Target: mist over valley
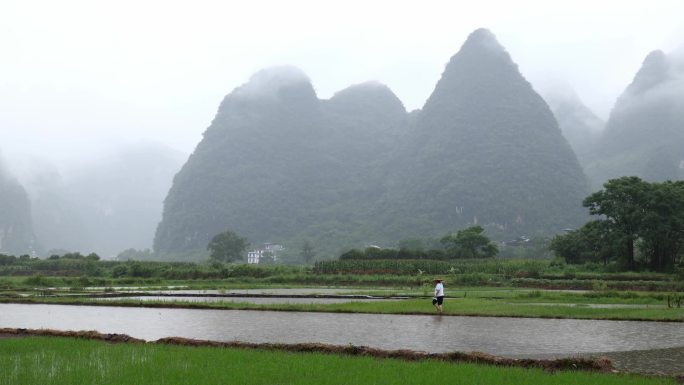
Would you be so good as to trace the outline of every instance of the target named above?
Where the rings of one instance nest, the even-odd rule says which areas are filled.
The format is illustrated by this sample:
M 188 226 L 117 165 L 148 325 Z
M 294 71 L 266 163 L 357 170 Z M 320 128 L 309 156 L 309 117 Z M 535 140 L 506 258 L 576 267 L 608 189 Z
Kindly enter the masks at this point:
M 90 145 L 85 140 L 92 132 L 81 134 L 82 142 L 62 137 L 52 148 L 29 154 L 30 133 L 4 126 L 0 170 L 0 253 L 46 256 L 69 252 L 92 253 L 109 259 L 130 248 L 157 259 L 201 260 L 207 257 L 207 244 L 213 236 L 228 229 L 244 236 L 254 245 L 273 242 L 294 250 L 306 241 L 314 245 L 322 258 L 331 258 L 352 247 L 395 247 L 403 240 L 414 238 L 433 239 L 466 226 L 481 225 L 493 239 L 501 241 L 521 237 L 547 237 L 579 226 L 589 218 L 581 200 L 610 179 L 631 174 L 652 182 L 684 179 L 684 50 L 650 52 L 610 108 L 597 104 L 584 83 L 574 85 L 571 79 L 546 82 L 527 56 L 522 65 L 491 31 L 479 28 L 461 38 L 450 38 L 452 55 L 423 104 L 418 106 L 412 94 L 406 102 L 394 92 L 393 82 L 359 81 L 322 97 L 316 80 L 304 70 L 292 65 L 270 66 L 257 71 L 223 98 L 212 121 L 207 112 L 216 107 L 213 99 L 187 100 L 189 109 L 201 105 L 208 125 L 197 143 L 187 139 L 204 128 L 188 119 L 183 141 L 158 129 L 153 139 L 135 140 L 135 128 L 125 126 L 126 115 L 102 120 L 102 127 L 121 124 L 121 135 L 129 141 L 101 139 L 101 144 Z M 84 105 L 83 112 L 93 126 L 96 110 Z M 402 76 L 416 82 L 425 76 L 406 71 Z M 524 52 L 510 35 L 502 34 L 520 52 Z M 159 109 L 155 114 L 172 116 L 175 111 Z M 45 138 L 35 137 L 36 149 L 51 136 Z M 613 67 L 626 71 L 617 61 Z

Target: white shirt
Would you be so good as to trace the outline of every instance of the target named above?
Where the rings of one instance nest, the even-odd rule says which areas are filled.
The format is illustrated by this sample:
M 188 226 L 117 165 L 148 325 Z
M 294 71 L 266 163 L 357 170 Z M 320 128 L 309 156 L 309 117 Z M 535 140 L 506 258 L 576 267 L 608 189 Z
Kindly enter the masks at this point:
M 436 284 L 435 289 L 436 297 L 443 296 L 444 296 L 444 288 L 442 283 L 440 282 Z

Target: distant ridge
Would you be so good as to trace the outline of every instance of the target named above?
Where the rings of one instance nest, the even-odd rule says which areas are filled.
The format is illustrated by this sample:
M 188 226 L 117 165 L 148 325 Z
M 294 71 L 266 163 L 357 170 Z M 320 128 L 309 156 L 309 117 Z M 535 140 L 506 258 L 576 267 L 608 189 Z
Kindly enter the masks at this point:
M 31 209 L 35 233 L 48 257 L 52 253 L 80 252 L 85 255 L 94 252 L 104 259 L 114 258 L 123 250 L 133 248 L 141 250 L 151 248 L 155 229 L 161 218 L 163 198 L 169 189 L 173 176 L 186 160 L 187 155 L 161 144 L 152 142 L 140 142 L 113 149 L 97 158 L 63 170 L 38 164 L 23 182 L 31 200 Z
M 653 51 L 647 56 L 632 82 L 618 99 L 611 113 L 604 132 L 598 143 L 593 162 L 587 166 L 587 171 L 596 186 L 611 178 L 626 175 L 634 175 L 649 181 L 658 181 L 684 179 L 684 57 L 676 55 L 667 55 L 661 51 Z
M 492 33 L 481 28 L 470 35 L 459 52 L 450 61 L 422 111 L 407 114 L 401 101 L 383 84 L 376 82 L 361 83 L 337 92 L 330 100 L 318 100 L 309 79 L 301 71 L 285 66 L 261 71 L 225 97 L 204 137 L 176 177 L 165 201 L 163 218 L 155 234 L 155 252 L 173 259 L 201 258 L 212 235 L 231 229 L 255 242 L 282 242 L 292 250 L 304 239 L 312 240 L 321 253 L 332 255 L 348 247 L 379 243 L 391 244 L 405 237 L 440 235 L 474 223 L 484 224 L 493 235 L 550 233 L 582 223 L 581 199 L 588 193 L 586 180 L 574 155 L 545 102 L 537 95 Z
M 30 205 L 27 193 L 21 185 L 13 178 L 9 175 L 0 164 L 0 254 L 19 255 L 27 254 L 32 255 L 38 247 L 33 231 Z
M 595 147 L 601 133 L 605 126 L 605 122 L 601 119 L 582 102 L 577 94 L 572 89 L 557 89 L 548 91 L 544 96 L 558 123 L 563 135 L 568 141 L 583 167 L 590 161 Z
M 435 235 L 448 229 L 477 224 L 490 225 L 490 233 L 513 234 L 544 232 L 551 233 L 580 223 L 583 217 L 581 201 L 588 191 L 586 179 L 574 154 L 562 135 L 548 106 L 523 77 L 509 55 L 489 30 L 479 29 L 470 35 L 459 52 L 451 58 L 433 92 L 426 103 L 405 146 L 409 155 L 398 171 L 392 197 L 397 202 L 392 205 L 405 211 L 401 218 L 408 224 L 395 226 L 397 231 L 404 227 Z

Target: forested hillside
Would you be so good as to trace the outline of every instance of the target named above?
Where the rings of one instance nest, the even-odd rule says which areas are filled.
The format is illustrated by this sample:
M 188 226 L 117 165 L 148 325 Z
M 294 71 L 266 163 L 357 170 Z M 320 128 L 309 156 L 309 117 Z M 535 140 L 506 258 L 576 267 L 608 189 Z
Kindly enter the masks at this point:
M 516 65 L 491 32 L 481 29 L 472 33 L 458 53 L 452 57 L 434 91 L 427 101 L 406 141 L 392 180 L 387 210 L 399 213 L 386 222 L 396 232 L 408 237 L 411 232 L 437 235 L 439 231 L 464 227 L 471 224 L 482 224 L 490 229 L 490 233 L 525 234 L 552 232 L 582 223 L 581 199 L 588 193 L 586 180 L 578 162 L 547 105 L 520 73 Z
M 476 222 L 501 235 L 549 233 L 582 223 L 581 199 L 589 192 L 579 164 L 546 104 L 519 72 L 515 64 L 489 31 L 477 30 L 451 60 L 424 109 L 408 115 L 400 100 L 384 85 L 374 82 L 359 84 L 338 92 L 330 100 L 319 100 L 307 76 L 291 66 L 262 70 L 226 97 L 199 145 L 175 178 L 165 202 L 163 218 L 155 237 L 155 253 L 177 259 L 202 256 L 211 237 L 225 230 L 232 230 L 254 242 L 278 242 L 294 246 L 309 238 L 317 248 L 324 244 L 327 251 L 379 243 L 388 245 L 407 237 L 440 235 Z
M 32 202 L 32 211 L 36 234 L 47 252 L 80 252 L 86 254 L 94 252 L 105 258 L 113 257 L 125 249 L 133 248 L 140 249 L 151 248 L 155 228 L 161 217 L 163 199 L 168 192 L 173 176 L 185 161 L 185 155 L 164 146 L 152 143 L 140 143 L 104 154 L 102 158 L 87 162 L 75 169 L 71 168 L 62 174 L 55 168 L 46 167 L 32 172 L 26 183 Z
M 192 250 L 203 251 L 212 236 L 227 229 L 234 230 L 255 242 L 274 241 L 282 242 L 300 237 L 312 237 L 337 243 L 354 238 L 359 226 L 364 226 L 364 212 L 379 195 L 382 183 L 374 178 L 383 176 L 377 167 L 395 141 L 405 116 L 404 106 L 386 86 L 374 83 L 358 85 L 342 91 L 326 102 L 318 99 L 306 75 L 291 66 L 262 70 L 224 99 L 214 120 L 195 151 L 177 176 L 165 202 L 164 217 L 157 230 L 155 241 L 155 251 L 168 254 Z
M 34 237 L 31 219 L 30 204 L 25 189 L 13 178 L 9 174 L 0 160 L 0 253 L 20 255 L 25 254 L 32 254 L 38 246 Z
M 592 161 L 586 169 L 596 188 L 609 179 L 625 175 L 634 175 L 648 181 L 678 180 L 684 178 L 684 59 L 681 54 L 667 55 L 661 51 L 654 51 L 647 56 L 633 81 L 621 95 L 612 111 L 604 132 L 598 144 Z
M 596 114 L 587 107 L 573 90 L 554 90 L 544 95 L 544 98 L 549 105 L 557 121 L 563 135 L 568 141 L 583 167 L 586 167 L 587 163 L 590 162 L 601 133 L 605 126 L 605 122 L 599 118 Z

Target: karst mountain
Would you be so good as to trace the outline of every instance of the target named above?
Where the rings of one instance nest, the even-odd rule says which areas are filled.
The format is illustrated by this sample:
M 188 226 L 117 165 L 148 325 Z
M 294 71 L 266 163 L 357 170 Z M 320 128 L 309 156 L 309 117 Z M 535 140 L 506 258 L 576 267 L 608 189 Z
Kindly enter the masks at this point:
M 557 121 L 563 135 L 568 141 L 573 150 L 577 156 L 580 163 L 584 168 L 591 161 L 596 145 L 605 126 L 605 122 L 596 115 L 591 109 L 586 106 L 574 90 L 567 88 L 557 87 L 545 93 L 544 98 L 549 105 Z
M 252 243 L 277 242 L 294 247 L 305 238 L 333 253 L 348 247 L 373 244 L 390 245 L 405 237 L 438 236 L 472 224 L 483 225 L 494 235 L 502 237 L 526 234 L 548 234 L 583 223 L 582 199 L 588 192 L 586 179 L 574 154 L 546 103 L 522 76 L 513 60 L 491 32 L 483 29 L 473 32 L 449 63 L 423 109 L 409 113 L 389 88 L 375 81 L 356 85 L 340 91 L 328 100 L 319 100 L 308 77 L 295 67 L 280 67 L 263 70 L 225 97 L 199 145 L 176 176 L 164 204 L 164 212 L 154 240 L 155 252 L 176 259 L 205 256 L 207 243 L 216 234 L 230 229 L 248 238 Z
M 594 159 L 586 169 L 596 187 L 609 179 L 626 175 L 634 175 L 649 181 L 659 181 L 684 179 L 684 56 L 682 52 L 668 55 L 661 51 L 653 51 L 647 56 L 632 82 L 618 99 L 611 113 L 604 132 L 595 150 Z
M 33 255 L 39 247 L 34 236 L 29 199 L 25 190 L 16 179 L 12 177 L 2 164 L 0 164 L 0 254 L 17 255 Z
M 387 211 L 398 210 L 401 214 L 387 220 L 387 225 L 406 235 L 418 228 L 420 233 L 436 235 L 440 232 L 475 224 L 487 226 L 492 234 L 500 233 L 517 235 L 559 230 L 576 225 L 582 220 L 581 200 L 587 193 L 587 182 L 576 157 L 562 134 L 548 106 L 521 74 L 508 53 L 488 30 L 481 29 L 472 33 L 457 54 L 453 56 L 413 126 L 397 162 L 401 165 L 394 172 Z

